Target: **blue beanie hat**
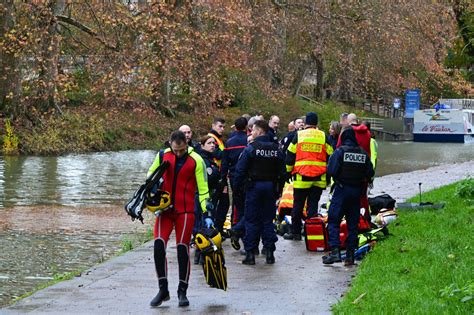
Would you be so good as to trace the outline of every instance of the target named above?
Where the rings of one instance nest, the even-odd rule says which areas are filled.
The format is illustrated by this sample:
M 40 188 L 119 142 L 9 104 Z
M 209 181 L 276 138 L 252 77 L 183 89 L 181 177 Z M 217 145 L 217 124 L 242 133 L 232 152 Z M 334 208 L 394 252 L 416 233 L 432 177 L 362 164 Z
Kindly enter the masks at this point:
M 316 113 L 314 112 L 309 112 L 306 114 L 305 123 L 307 125 L 314 125 L 314 126 L 318 125 L 318 117 Z

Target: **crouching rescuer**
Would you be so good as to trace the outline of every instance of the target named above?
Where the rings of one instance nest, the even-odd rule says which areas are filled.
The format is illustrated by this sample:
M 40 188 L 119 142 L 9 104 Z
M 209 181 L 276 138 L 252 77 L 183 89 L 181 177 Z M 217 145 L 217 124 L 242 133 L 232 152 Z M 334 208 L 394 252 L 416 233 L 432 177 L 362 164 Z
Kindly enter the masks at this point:
M 266 264 L 273 264 L 275 261 L 274 254 L 277 237 L 274 229 L 273 222 L 275 215 L 275 204 L 284 175 L 284 161 L 282 152 L 278 150 L 278 145 L 272 142 L 266 135 L 268 131 L 268 123 L 263 120 L 259 120 L 253 125 L 252 134 L 255 140 L 248 147 L 244 149 L 236 167 L 235 176 L 235 187 L 239 189 L 245 189 L 245 235 L 243 239 L 246 256 L 242 263 L 248 265 L 255 265 L 255 256 L 254 251 L 258 246 L 259 240 L 261 236 L 266 253 Z
M 345 242 L 347 251 L 346 254 L 345 265 L 354 265 L 354 253 L 358 246 L 358 226 L 360 211 L 360 196 L 367 183 L 374 175 L 374 171 L 369 156 L 358 144 L 356 139 L 354 130 L 350 127 L 345 127 L 342 132 L 341 137 L 341 146 L 331 155 L 327 168 L 327 174 L 333 178 L 335 182 L 335 186 L 328 213 L 328 225 L 330 253 L 322 258 L 324 264 L 332 264 L 335 262 L 341 262 L 340 247 L 340 223 L 345 215 L 348 228 L 348 236 Z
M 175 227 L 179 273 L 178 296 L 179 306 L 188 306 L 189 302 L 186 295 L 190 273 L 189 247 L 194 223 L 194 216 L 195 194 L 197 189 L 199 196 L 199 201 L 203 210 L 206 224 L 212 226 L 212 220 L 207 210 L 209 196 L 206 169 L 203 159 L 192 148 L 188 146 L 184 133 L 180 131 L 176 131 L 171 134 L 170 147 L 159 152 L 148 172 L 149 176 L 163 161 L 168 161 L 170 166 L 165 171 L 160 189 L 169 192 L 171 200 L 170 206 L 156 218 L 154 229 L 154 262 L 159 285 L 159 292 L 150 303 L 153 308 L 170 299 L 168 287 L 166 249 L 171 232 Z

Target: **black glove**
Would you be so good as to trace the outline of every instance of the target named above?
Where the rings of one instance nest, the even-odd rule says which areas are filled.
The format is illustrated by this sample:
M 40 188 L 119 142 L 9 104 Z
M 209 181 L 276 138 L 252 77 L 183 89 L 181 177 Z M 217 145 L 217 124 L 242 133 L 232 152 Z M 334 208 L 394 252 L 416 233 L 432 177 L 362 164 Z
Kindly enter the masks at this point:
M 286 183 L 290 183 L 292 179 L 293 176 L 291 172 L 287 172 L 285 176 L 285 181 Z

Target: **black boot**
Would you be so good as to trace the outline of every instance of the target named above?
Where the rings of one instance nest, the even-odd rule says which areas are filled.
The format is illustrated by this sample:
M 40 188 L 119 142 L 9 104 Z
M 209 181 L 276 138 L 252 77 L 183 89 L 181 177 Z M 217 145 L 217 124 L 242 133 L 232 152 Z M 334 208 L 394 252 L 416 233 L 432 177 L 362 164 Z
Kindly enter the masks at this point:
M 344 261 L 344 265 L 347 266 L 355 265 L 354 258 L 354 249 L 348 249 L 346 252 L 346 257 Z
M 257 246 L 256 248 L 254 248 L 253 253 L 256 257 L 257 256 L 260 254 L 259 249 Z M 245 256 L 246 254 L 246 253 L 245 249 L 241 249 L 240 252 L 240 254 Z
M 189 301 L 187 298 L 186 294 L 187 288 L 187 284 L 180 282 L 178 288 L 177 295 L 178 293 L 178 299 L 179 301 L 178 306 L 181 307 L 189 306 Z
M 253 251 L 246 251 L 246 256 L 242 263 L 248 265 L 255 265 L 255 255 Z
M 236 251 L 240 250 L 241 246 L 239 242 L 239 237 L 235 231 L 229 230 L 230 237 L 231 241 L 231 245 Z
M 301 234 L 286 233 L 283 237 L 285 240 L 294 240 L 301 241 L 302 239 L 302 238 Z
M 275 262 L 274 251 L 270 249 L 266 248 L 266 263 L 269 264 L 274 264 Z
M 170 300 L 170 297 L 168 289 L 168 284 L 167 279 L 160 279 L 159 282 L 159 291 L 157 295 L 151 300 L 150 305 L 151 307 L 155 307 L 159 306 L 163 303 L 162 302 Z
M 322 257 L 322 260 L 323 264 L 332 264 L 335 262 L 341 262 L 340 249 L 338 248 L 334 249 L 333 248 L 329 254 Z
M 201 253 L 201 251 L 197 248 L 195 249 L 194 260 L 194 264 L 197 265 L 200 263 Z

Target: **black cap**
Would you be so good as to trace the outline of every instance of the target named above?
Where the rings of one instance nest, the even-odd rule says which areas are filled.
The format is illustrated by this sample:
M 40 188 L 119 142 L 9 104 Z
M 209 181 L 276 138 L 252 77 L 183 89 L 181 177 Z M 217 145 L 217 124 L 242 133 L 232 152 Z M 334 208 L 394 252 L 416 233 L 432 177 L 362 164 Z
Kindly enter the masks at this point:
M 315 126 L 318 125 L 318 117 L 316 113 L 314 112 L 309 112 L 306 114 L 305 123 L 307 125 L 311 125 Z

